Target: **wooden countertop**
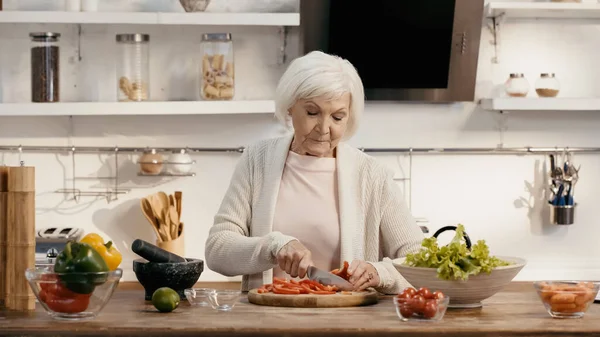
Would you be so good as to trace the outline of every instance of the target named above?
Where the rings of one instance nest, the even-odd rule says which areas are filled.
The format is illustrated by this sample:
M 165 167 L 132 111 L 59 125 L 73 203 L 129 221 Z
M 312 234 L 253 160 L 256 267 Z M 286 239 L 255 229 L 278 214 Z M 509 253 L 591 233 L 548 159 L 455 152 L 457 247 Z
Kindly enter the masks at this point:
M 87 322 L 63 322 L 51 319 L 38 303 L 36 312 L 29 314 L 10 313 L 0 311 L 0 336 L 45 336 L 68 335 L 103 336 L 164 336 L 168 334 L 179 336 L 330 336 L 421 336 L 431 337 L 448 336 L 595 336 L 600 336 L 600 304 L 594 304 L 583 319 L 552 319 L 547 313 L 530 284 L 512 284 L 503 291 L 484 302 L 484 308 L 464 310 L 449 309 L 441 322 L 403 322 L 398 319 L 390 296 L 382 297 L 379 304 L 366 307 L 323 309 L 262 307 L 248 303 L 246 297 L 230 312 L 218 312 L 210 308 L 191 307 L 185 299 L 173 313 L 158 313 L 149 302 L 145 302 L 142 290 L 118 289 L 102 312 L 95 320 Z

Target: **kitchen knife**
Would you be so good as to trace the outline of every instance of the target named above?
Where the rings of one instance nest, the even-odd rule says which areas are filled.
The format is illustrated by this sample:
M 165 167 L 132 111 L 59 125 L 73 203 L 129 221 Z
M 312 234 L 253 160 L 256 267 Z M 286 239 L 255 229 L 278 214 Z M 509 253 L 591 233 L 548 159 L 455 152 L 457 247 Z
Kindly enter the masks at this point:
M 308 269 L 308 279 L 316 281 L 324 285 L 333 285 L 337 286 L 341 290 L 345 290 L 350 291 L 354 289 L 354 286 L 349 282 L 344 279 L 329 272 L 321 270 L 311 265 Z

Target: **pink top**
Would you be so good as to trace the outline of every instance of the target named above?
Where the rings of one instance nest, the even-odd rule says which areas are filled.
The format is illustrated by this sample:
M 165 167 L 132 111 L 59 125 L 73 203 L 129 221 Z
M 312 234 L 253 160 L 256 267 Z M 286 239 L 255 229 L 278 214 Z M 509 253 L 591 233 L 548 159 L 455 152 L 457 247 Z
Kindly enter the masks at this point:
M 283 173 L 276 205 L 273 223 L 273 230 L 296 238 L 311 251 L 315 267 L 324 270 L 332 270 L 340 267 L 340 229 L 335 158 L 322 158 L 302 155 L 289 151 Z M 273 277 L 292 278 L 277 266 L 273 269 Z

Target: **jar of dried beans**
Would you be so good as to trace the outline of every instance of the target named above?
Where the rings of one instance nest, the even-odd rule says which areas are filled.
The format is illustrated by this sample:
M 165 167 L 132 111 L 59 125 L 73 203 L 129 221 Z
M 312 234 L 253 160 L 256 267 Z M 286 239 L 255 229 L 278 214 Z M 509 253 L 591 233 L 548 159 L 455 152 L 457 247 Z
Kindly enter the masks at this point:
M 147 101 L 149 97 L 149 35 L 145 34 L 117 34 L 116 40 L 119 50 L 120 59 L 116 61 L 117 65 L 116 73 L 117 75 L 117 97 L 118 101 Z
M 59 45 L 58 45 L 60 34 L 49 32 L 38 32 L 29 34 L 33 45 L 31 49 L 31 96 L 33 102 L 58 102 L 60 99 L 60 79 Z
M 201 46 L 202 60 L 201 69 L 202 73 L 201 88 L 201 95 L 204 100 L 231 100 L 234 96 L 235 79 L 234 72 L 234 59 L 233 46 L 231 34 L 227 33 L 212 33 L 203 35 Z
M 556 97 L 558 94 L 560 89 L 560 85 L 554 73 L 542 73 L 536 81 L 535 86 L 535 90 L 539 97 Z

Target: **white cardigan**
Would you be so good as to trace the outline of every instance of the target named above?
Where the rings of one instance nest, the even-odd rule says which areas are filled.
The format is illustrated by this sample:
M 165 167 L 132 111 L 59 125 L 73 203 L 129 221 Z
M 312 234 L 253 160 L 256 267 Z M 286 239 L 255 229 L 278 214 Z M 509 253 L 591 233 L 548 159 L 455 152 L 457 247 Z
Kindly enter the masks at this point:
M 243 275 L 242 290 L 247 291 L 272 282 L 272 268 L 277 265 L 275 256 L 279 249 L 294 238 L 272 230 L 275 208 L 280 182 L 293 135 L 261 141 L 245 149 L 236 167 L 234 173 L 206 242 L 205 255 L 207 268 L 226 276 Z M 397 271 L 390 260 L 418 250 L 424 236 L 409 212 L 400 189 L 394 181 L 392 172 L 370 156 L 341 142 L 337 148 L 337 171 L 341 234 L 341 261 L 363 260 L 373 263 L 382 281 L 375 289 L 384 294 L 396 294 L 409 284 Z

